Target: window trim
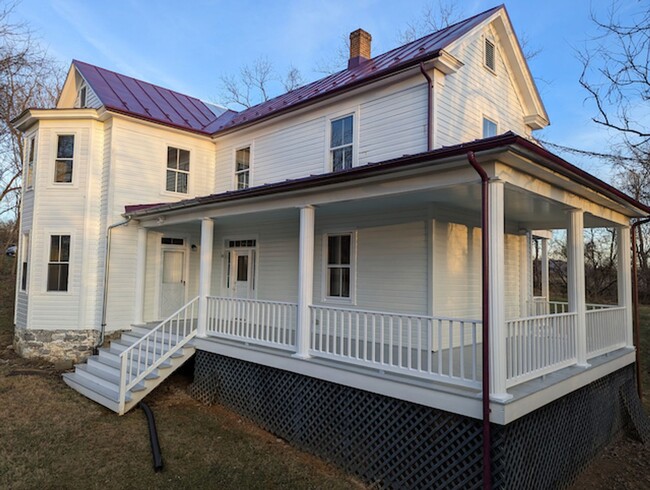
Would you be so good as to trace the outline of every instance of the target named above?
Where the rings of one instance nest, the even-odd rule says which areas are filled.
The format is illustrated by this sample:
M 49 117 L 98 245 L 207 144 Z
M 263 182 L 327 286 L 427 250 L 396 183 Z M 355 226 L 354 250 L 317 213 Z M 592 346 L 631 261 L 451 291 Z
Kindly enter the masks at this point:
M 22 239 L 20 245 L 20 261 L 21 265 L 20 272 L 20 280 L 19 291 L 26 293 L 29 291 L 29 272 L 30 268 L 29 265 L 30 232 L 29 231 L 22 233 Z
M 74 245 L 73 234 L 69 231 L 54 231 L 46 231 L 47 245 L 45 248 L 45 263 L 46 267 L 45 274 L 45 280 L 43 284 L 43 288 L 46 294 L 63 295 L 68 295 L 72 293 L 71 281 L 73 264 L 72 266 L 72 259 L 74 256 Z M 68 263 L 68 276 L 65 290 L 52 290 L 48 289 L 49 275 L 49 265 L 53 263 L 57 264 L 64 263 Z M 69 245 L 68 262 L 53 262 L 50 260 L 51 248 L 51 241 L 53 236 L 68 236 L 70 241 Z
M 26 164 L 23 166 L 27 168 L 27 173 L 25 177 L 25 191 L 29 191 L 33 190 L 34 186 L 35 172 L 35 165 L 37 157 L 37 136 L 35 132 L 26 138 L 25 156 Z M 31 150 L 30 145 L 34 144 L 33 145 L 33 156 Z M 33 157 L 31 161 L 29 160 L 31 155 Z M 58 137 L 57 142 L 58 144 Z M 74 179 L 74 172 L 73 177 Z
M 239 145 L 233 148 L 232 161 L 232 189 L 236 191 L 241 190 L 248 188 L 253 187 L 253 180 L 254 172 L 253 174 L 254 151 L 254 147 L 253 143 Z M 240 189 L 238 187 L 238 174 L 245 172 L 243 171 L 237 172 L 236 168 L 237 162 L 237 152 L 247 148 L 249 148 L 249 156 L 248 179 L 248 187 Z
M 222 252 L 221 256 L 222 260 L 221 274 L 222 276 L 220 284 L 221 288 L 221 296 L 228 296 L 230 293 L 229 280 L 231 279 L 230 274 L 230 266 L 228 263 L 232 251 L 243 250 L 249 250 L 254 252 L 253 261 L 253 274 L 251 278 L 251 283 L 252 299 L 257 299 L 258 295 L 260 254 L 259 247 L 259 234 L 253 233 L 244 235 L 229 235 L 222 237 L 221 242 Z M 255 240 L 255 246 L 241 246 L 231 247 L 228 245 L 230 241 Z
M 497 63 L 497 46 L 495 41 L 484 35 L 483 40 L 483 47 L 482 52 L 483 56 L 483 65 L 488 71 L 494 75 L 497 75 L 496 69 Z M 488 42 L 492 46 L 493 50 L 493 59 L 494 67 L 490 67 L 487 62 L 487 48 Z
M 352 168 L 358 166 L 359 132 L 359 106 L 342 110 L 326 115 L 325 140 L 324 172 L 329 173 L 333 172 L 331 153 L 332 149 L 331 142 L 332 122 L 349 116 L 353 116 L 353 130 L 352 153 Z
M 163 162 L 162 183 L 162 190 L 160 194 L 172 196 L 185 196 L 186 198 L 190 196 L 192 192 L 192 150 L 187 147 L 167 143 L 164 147 L 164 155 L 162 158 Z M 169 148 L 186 151 L 189 153 L 189 171 L 185 171 L 177 169 L 168 169 L 167 165 L 168 151 Z M 170 170 L 187 174 L 187 192 L 171 191 L 167 189 L 167 171 Z
M 495 136 L 499 134 L 499 126 L 498 122 L 494 119 L 484 114 L 482 114 L 480 125 L 480 131 L 481 137 L 482 139 Z M 494 124 L 495 126 L 495 134 L 492 136 L 486 136 L 484 130 L 484 125 L 486 120 Z
M 52 161 L 53 163 L 52 186 L 57 187 L 77 187 L 77 180 L 75 168 L 75 162 L 78 162 L 78 148 L 79 138 L 77 132 L 71 131 L 67 131 L 63 132 L 55 132 L 55 143 L 53 146 L 53 157 Z M 72 174 L 70 182 L 56 182 L 56 164 L 57 160 L 72 160 Z M 67 158 L 64 159 L 58 158 L 58 142 L 60 136 L 73 136 L 73 155 L 71 159 Z
M 357 305 L 357 293 L 356 289 L 357 277 L 357 245 L 358 235 L 357 230 L 345 229 L 333 229 L 322 233 L 321 242 L 321 260 L 322 264 L 321 275 L 321 302 L 330 304 L 353 305 Z M 340 236 L 347 235 L 351 236 L 350 244 L 350 296 L 346 298 L 345 297 L 329 296 L 328 280 L 329 276 L 328 272 L 329 268 L 328 257 L 328 245 L 329 237 L 334 236 Z
M 79 107 L 82 108 L 86 108 L 87 104 L 88 86 L 84 83 L 80 86 L 78 94 L 79 102 Z

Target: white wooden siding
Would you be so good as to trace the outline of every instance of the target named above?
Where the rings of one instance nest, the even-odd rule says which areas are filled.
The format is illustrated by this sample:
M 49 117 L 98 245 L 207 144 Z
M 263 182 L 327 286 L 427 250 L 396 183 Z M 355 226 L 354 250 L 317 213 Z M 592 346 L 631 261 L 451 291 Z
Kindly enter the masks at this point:
M 495 41 L 496 35 L 489 25 L 483 30 L 466 37 L 450 53 L 465 64 L 454 74 L 444 77 L 444 84 L 436 84 L 436 114 L 435 143 L 437 147 L 456 144 L 482 138 L 482 120 L 484 115 L 497 122 L 499 134 L 510 130 L 521 135 L 530 135 L 530 128 L 524 124 L 522 106 L 497 41 L 496 46 L 496 76 L 483 66 L 483 36 L 488 35 Z

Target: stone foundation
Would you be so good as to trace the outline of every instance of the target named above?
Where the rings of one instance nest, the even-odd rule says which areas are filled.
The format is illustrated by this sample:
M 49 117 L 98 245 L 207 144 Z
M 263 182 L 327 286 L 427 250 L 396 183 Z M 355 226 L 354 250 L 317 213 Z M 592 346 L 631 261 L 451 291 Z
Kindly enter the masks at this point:
M 16 329 L 14 333 L 14 349 L 23 358 L 41 359 L 50 362 L 71 361 L 75 363 L 82 362 L 92 355 L 94 348 L 99 340 L 100 334 L 98 330 L 91 329 L 87 330 L 47 330 L 25 329 Z

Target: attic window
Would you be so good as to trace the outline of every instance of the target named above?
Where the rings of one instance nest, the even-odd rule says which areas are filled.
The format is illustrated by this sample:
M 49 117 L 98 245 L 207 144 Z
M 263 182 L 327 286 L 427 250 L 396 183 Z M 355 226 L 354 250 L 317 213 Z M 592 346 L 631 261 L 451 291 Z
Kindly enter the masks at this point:
M 495 72 L 495 47 L 494 43 L 487 39 L 485 39 L 484 54 L 484 62 L 486 67 L 491 71 Z
M 84 85 L 80 88 L 79 93 L 79 107 L 82 108 L 86 107 L 87 99 L 87 87 Z

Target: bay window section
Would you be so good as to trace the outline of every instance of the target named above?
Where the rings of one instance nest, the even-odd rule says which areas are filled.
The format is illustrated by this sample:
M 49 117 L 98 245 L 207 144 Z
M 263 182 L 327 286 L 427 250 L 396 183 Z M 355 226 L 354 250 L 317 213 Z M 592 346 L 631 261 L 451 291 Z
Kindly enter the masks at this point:
M 74 135 L 59 135 L 58 137 L 56 161 L 55 162 L 55 183 L 72 183 L 73 177 L 74 142 Z
M 50 251 L 48 267 L 47 291 L 68 291 L 68 286 L 70 251 L 70 235 L 51 235 L 50 240 Z

